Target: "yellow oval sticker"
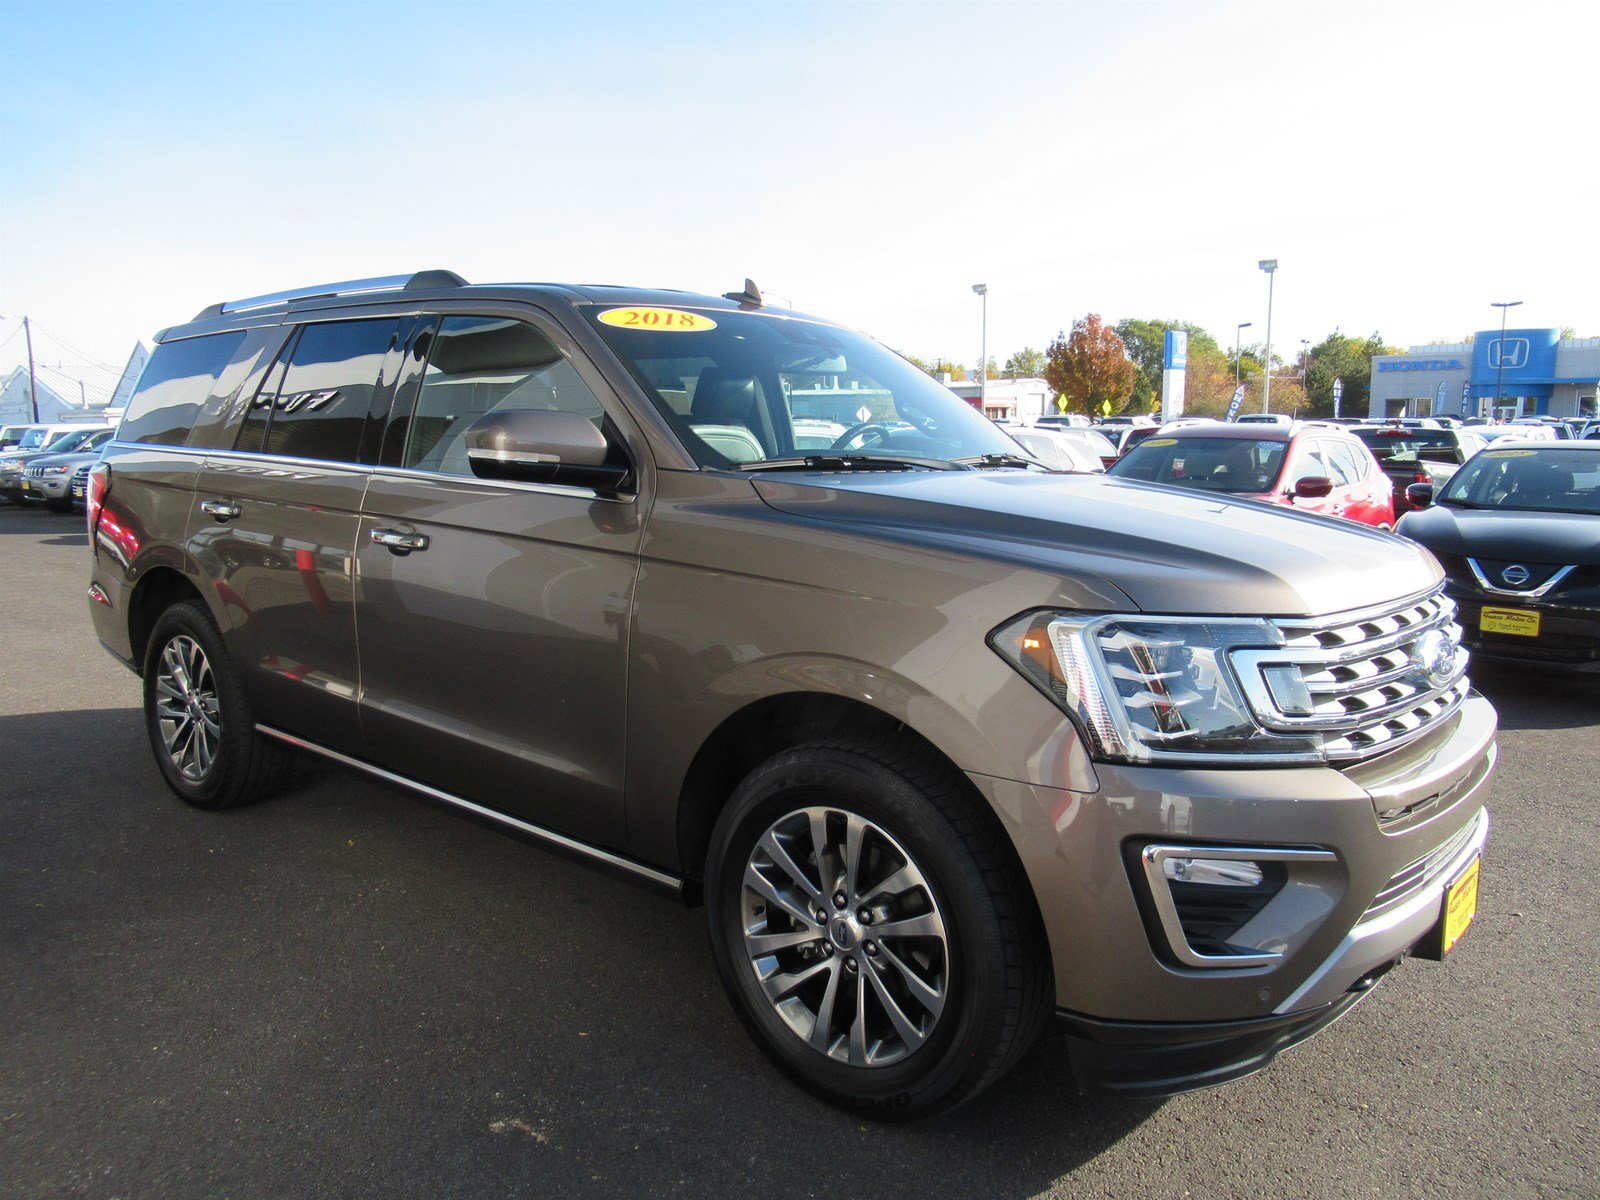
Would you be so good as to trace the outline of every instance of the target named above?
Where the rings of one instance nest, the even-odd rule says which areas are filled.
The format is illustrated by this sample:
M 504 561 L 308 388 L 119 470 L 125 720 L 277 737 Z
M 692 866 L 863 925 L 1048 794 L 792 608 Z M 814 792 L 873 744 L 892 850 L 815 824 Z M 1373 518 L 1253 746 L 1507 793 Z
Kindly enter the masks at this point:
M 1155 439 L 1148 439 L 1140 444 L 1153 447 L 1160 447 L 1169 446 L 1177 444 L 1177 439 L 1169 438 L 1157 438 Z
M 627 307 L 606 310 L 597 315 L 600 322 L 617 327 L 677 332 L 699 332 L 713 330 L 718 324 L 709 317 L 701 314 L 668 308 L 646 307 Z
M 1501 458 L 1534 456 L 1536 452 L 1530 449 L 1507 449 L 1503 450 L 1492 450 L 1485 452 L 1485 457 Z

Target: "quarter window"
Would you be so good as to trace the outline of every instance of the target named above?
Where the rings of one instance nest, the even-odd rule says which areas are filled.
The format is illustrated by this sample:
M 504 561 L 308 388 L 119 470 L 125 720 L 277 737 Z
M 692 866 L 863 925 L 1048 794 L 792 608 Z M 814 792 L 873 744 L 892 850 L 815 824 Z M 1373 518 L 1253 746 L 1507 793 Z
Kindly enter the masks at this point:
M 243 331 L 175 341 L 159 345 L 144 368 L 118 431 L 118 440 L 146 444 L 183 445 L 218 377 L 246 337 Z
M 557 347 L 536 328 L 514 319 L 481 316 L 445 317 L 432 341 L 415 408 L 406 436 L 402 465 L 409 468 L 471 476 L 465 437 L 472 425 L 487 413 L 504 410 L 535 409 L 576 412 L 604 429 L 605 414 L 601 404 Z

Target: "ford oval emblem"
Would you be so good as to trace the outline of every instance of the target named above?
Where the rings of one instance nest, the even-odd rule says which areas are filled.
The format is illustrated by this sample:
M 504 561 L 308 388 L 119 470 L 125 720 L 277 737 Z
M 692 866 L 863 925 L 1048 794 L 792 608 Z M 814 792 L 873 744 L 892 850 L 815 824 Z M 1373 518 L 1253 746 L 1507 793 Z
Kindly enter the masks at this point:
M 1527 583 L 1532 575 L 1526 566 L 1519 564 L 1512 564 L 1504 569 L 1501 573 L 1501 578 L 1503 582 L 1513 587 L 1520 587 Z
M 1422 672 L 1430 686 L 1437 688 L 1447 684 L 1455 671 L 1457 649 L 1453 641 L 1441 630 L 1432 630 L 1419 639 L 1412 649 L 1411 658 L 1414 665 Z

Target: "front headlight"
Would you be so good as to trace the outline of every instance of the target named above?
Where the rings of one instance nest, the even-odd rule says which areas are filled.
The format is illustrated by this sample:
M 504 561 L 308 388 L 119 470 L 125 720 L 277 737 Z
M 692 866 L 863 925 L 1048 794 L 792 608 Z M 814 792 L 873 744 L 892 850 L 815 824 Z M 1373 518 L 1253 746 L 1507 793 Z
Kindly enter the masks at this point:
M 1231 617 L 1193 618 L 1044 612 L 1026 614 L 991 634 L 991 645 L 1079 724 L 1096 759 L 1136 763 L 1251 758 L 1257 761 L 1317 761 L 1323 759 L 1318 735 L 1270 733 L 1257 723 L 1228 657 L 1236 649 L 1282 647 L 1284 636 L 1267 621 Z
M 48 466 L 41 469 L 41 476 L 59 476 L 68 473 L 69 468 L 62 466 Z

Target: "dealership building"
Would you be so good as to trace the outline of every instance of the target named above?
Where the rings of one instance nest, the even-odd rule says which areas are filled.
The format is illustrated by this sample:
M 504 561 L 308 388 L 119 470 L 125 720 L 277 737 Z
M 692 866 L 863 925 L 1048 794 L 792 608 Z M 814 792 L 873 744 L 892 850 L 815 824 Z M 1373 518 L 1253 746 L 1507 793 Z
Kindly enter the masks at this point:
M 1527 416 L 1600 416 L 1600 338 L 1562 338 L 1557 329 L 1509 329 L 1480 332 L 1469 343 L 1420 345 L 1402 353 L 1373 357 L 1368 417 L 1421 416 L 1481 416 L 1505 419 Z

